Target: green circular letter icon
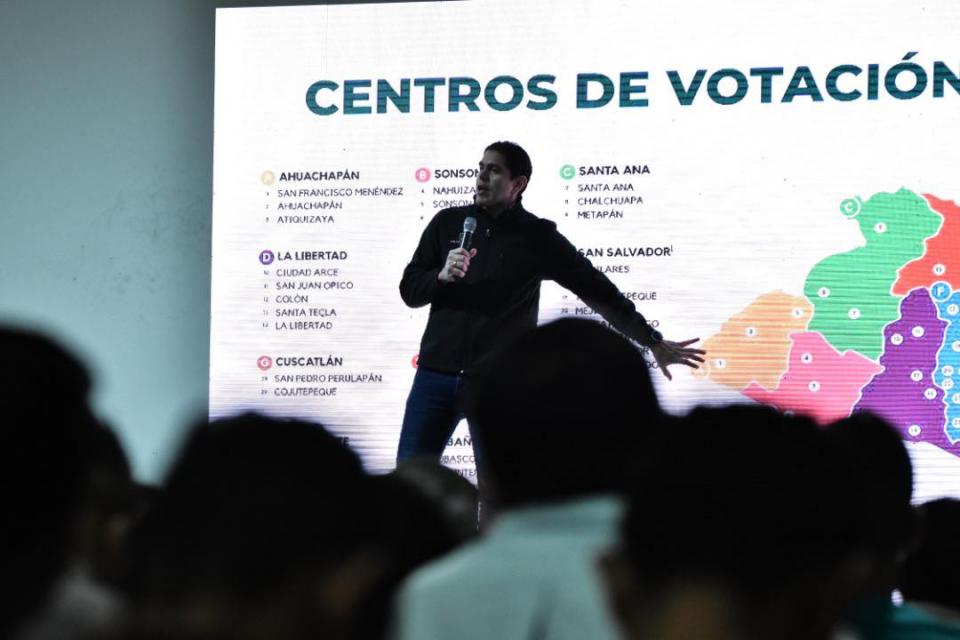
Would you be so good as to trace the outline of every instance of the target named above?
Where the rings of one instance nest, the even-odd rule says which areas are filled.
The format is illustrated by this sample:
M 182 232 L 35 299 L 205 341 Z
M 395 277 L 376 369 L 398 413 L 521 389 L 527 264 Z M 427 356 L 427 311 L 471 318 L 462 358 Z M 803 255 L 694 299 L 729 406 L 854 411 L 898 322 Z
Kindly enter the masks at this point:
M 559 173 L 560 177 L 566 180 L 569 180 L 575 177 L 576 173 L 576 169 L 573 165 L 567 164 L 562 166 Z

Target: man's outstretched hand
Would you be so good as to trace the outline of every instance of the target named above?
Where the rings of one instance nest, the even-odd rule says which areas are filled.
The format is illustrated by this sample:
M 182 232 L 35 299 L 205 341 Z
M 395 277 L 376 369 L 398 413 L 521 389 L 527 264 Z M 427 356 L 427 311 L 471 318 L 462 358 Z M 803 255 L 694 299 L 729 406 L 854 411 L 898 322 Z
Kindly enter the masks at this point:
M 700 339 L 698 338 L 677 342 L 664 340 L 650 347 L 651 353 L 658 366 L 668 380 L 673 380 L 668 368 L 672 365 L 681 364 L 696 369 L 704 362 L 705 350 L 692 348 L 688 346 L 695 343 Z

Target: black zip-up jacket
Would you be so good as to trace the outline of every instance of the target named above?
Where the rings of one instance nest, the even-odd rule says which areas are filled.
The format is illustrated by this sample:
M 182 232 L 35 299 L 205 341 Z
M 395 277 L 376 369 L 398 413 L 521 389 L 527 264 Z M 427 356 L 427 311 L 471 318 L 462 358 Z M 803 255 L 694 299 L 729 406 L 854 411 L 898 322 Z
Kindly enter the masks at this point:
M 495 350 L 518 334 L 537 325 L 541 280 L 552 280 L 571 291 L 622 333 L 644 345 L 651 344 L 651 328 L 632 303 L 559 232 L 554 223 L 529 213 L 519 203 L 495 218 L 474 205 L 440 210 L 429 223 L 410 262 L 405 269 L 399 286 L 402 299 L 410 307 L 431 306 L 428 322 L 421 341 L 419 363 L 423 368 L 449 373 L 475 373 Z M 452 283 L 442 283 L 437 278 L 450 250 L 458 247 L 464 220 L 468 215 L 476 218 L 477 226 L 472 245 L 477 251 L 464 278 Z

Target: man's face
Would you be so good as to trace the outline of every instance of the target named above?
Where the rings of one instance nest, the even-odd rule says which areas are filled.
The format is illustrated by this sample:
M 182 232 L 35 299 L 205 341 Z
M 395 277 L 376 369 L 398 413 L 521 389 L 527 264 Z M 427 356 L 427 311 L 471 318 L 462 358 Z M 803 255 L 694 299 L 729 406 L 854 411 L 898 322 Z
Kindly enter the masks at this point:
M 523 176 L 512 178 L 505 162 L 503 155 L 496 151 L 486 150 L 479 164 L 479 173 L 476 180 L 476 203 L 488 209 L 499 210 L 511 206 L 527 183 L 527 178 Z

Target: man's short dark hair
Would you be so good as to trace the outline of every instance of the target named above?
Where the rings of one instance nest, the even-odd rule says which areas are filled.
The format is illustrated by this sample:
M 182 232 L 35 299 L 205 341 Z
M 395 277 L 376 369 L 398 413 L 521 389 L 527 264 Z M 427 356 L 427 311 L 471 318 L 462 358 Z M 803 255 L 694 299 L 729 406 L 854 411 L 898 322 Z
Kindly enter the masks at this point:
M 854 492 L 853 507 L 848 515 L 857 520 L 859 543 L 882 557 L 892 559 L 911 544 L 916 532 L 916 513 L 912 507 L 913 471 L 911 459 L 898 431 L 886 420 L 868 412 L 858 412 L 849 417 L 835 421 L 826 428 L 826 435 L 845 453 L 844 483 L 848 491 Z
M 960 563 L 955 555 L 956 542 L 960 537 L 960 500 L 945 498 L 923 504 L 920 508 L 923 521 L 923 535 L 920 546 L 907 557 L 901 571 L 900 589 L 905 599 L 937 604 L 960 611 Z
M 473 422 L 479 453 L 478 464 L 487 469 L 499 506 L 508 507 L 621 489 L 626 467 L 634 450 L 648 442 L 662 416 L 644 357 L 629 340 L 597 323 L 583 319 L 564 319 L 534 328 L 507 345 L 476 384 L 468 409 Z
M 848 493 L 838 486 L 845 460 L 808 418 L 784 415 L 764 406 L 734 405 L 720 408 L 698 407 L 663 433 L 658 445 L 636 459 L 631 503 L 622 528 L 623 545 L 635 575 L 652 591 L 663 592 L 678 584 L 689 584 L 695 580 L 718 582 L 743 595 L 756 596 L 829 570 L 853 547 L 854 533 L 850 518 L 843 515 L 852 509 Z
M 130 584 L 135 596 L 161 599 L 205 592 L 225 594 L 240 598 L 253 597 L 293 582 L 297 576 L 326 570 L 374 538 L 379 526 L 375 510 L 370 509 L 372 489 L 358 457 L 319 424 L 247 413 L 194 427 L 164 483 L 163 493 L 134 541 L 136 562 Z
M 484 151 L 494 151 L 500 153 L 504 158 L 506 163 L 506 167 L 509 171 L 512 179 L 523 176 L 530 180 L 532 173 L 532 162 L 527 152 L 516 143 L 509 141 L 498 141 L 489 145 Z

